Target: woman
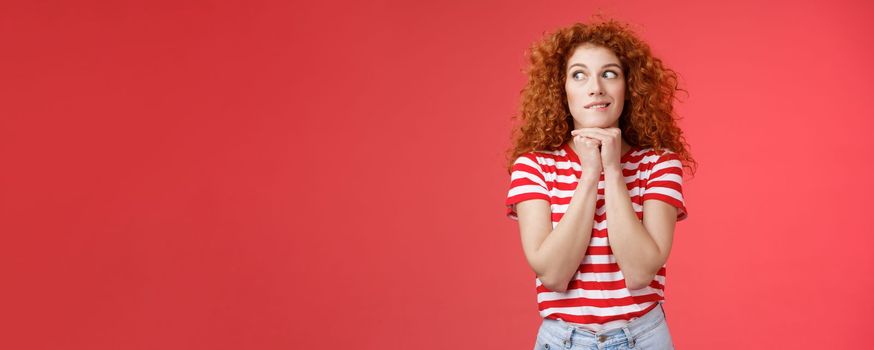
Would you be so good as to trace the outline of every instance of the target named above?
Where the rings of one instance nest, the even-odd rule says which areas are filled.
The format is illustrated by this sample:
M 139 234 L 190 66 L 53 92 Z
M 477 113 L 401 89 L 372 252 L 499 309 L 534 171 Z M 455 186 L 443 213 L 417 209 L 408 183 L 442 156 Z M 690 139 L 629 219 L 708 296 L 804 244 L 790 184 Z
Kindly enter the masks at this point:
M 536 274 L 535 281 L 539 310 L 543 320 L 536 338 L 535 349 L 552 349 L 576 347 L 613 348 L 670 349 L 674 348 L 661 304 L 664 300 L 665 266 L 671 249 L 675 223 L 687 217 L 682 191 L 683 163 L 694 165 L 671 107 L 677 87 L 677 75 L 651 54 L 650 48 L 625 25 L 611 20 L 588 24 L 577 24 L 557 30 L 532 46 L 527 84 L 522 93 L 521 123 L 508 158 L 511 183 L 506 203 L 508 217 L 518 220 L 525 259 Z

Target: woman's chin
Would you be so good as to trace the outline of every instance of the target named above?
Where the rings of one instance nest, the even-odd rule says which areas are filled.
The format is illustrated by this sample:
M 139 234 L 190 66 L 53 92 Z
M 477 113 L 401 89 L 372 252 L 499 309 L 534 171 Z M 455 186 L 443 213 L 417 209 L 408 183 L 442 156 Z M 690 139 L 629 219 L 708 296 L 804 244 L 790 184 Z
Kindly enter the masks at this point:
M 587 120 L 581 123 L 580 122 L 574 123 L 581 126 L 578 128 L 610 128 L 615 124 L 615 120 L 609 120 L 604 119 L 600 120 Z

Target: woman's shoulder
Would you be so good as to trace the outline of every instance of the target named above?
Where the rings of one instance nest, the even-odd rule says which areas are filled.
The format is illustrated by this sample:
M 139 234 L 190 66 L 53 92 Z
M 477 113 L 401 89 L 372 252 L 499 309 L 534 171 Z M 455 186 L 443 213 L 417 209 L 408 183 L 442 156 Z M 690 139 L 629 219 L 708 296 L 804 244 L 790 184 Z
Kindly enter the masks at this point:
M 643 156 L 644 157 L 661 157 L 667 155 L 676 155 L 676 153 L 669 149 L 663 148 L 658 150 L 653 147 L 636 147 L 631 153 L 631 155 L 639 157 Z
M 671 150 L 663 148 L 658 150 L 653 147 L 639 147 L 631 153 L 626 161 L 639 170 L 643 170 L 667 167 L 674 166 L 679 163 L 679 155 Z
M 543 165 L 554 165 L 555 162 L 562 161 L 567 161 L 570 157 L 569 152 L 567 148 L 567 144 L 564 144 L 556 149 L 536 149 L 521 154 L 518 158 L 526 158 Z

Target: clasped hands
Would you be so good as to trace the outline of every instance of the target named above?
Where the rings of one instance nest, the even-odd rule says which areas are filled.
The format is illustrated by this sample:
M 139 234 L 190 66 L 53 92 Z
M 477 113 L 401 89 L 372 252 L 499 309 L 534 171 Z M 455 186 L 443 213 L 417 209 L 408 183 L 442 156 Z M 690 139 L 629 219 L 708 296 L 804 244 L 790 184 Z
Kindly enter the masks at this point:
M 600 171 L 614 170 L 618 171 L 622 168 L 620 160 L 622 148 L 622 144 L 621 129 L 615 128 L 583 128 L 572 130 L 571 132 L 576 150 L 583 166 L 592 169 Z

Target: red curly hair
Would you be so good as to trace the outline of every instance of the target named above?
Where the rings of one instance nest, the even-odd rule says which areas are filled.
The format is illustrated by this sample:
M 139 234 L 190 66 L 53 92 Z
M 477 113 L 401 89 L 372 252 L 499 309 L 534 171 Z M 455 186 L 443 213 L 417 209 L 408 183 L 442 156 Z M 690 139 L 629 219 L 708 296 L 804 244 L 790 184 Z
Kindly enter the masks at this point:
M 636 36 L 627 25 L 611 19 L 588 24 L 578 23 L 559 29 L 533 44 L 530 50 L 530 66 L 527 72 L 528 82 L 522 91 L 521 114 L 513 119 L 522 121 L 513 134 L 513 147 L 507 151 L 509 173 L 515 160 L 524 153 L 541 150 L 556 150 L 572 138 L 570 132 L 574 127 L 565 92 L 565 72 L 568 59 L 578 45 L 588 43 L 610 49 L 619 59 L 627 77 L 625 103 L 619 119 L 619 126 L 624 140 L 632 146 L 642 148 L 651 147 L 657 151 L 667 149 L 678 154 L 680 160 L 694 173 L 698 165 L 691 156 L 673 110 L 673 102 L 676 91 L 686 91 L 679 88 L 676 72 L 664 66 L 661 60 L 653 56 L 648 45 Z

